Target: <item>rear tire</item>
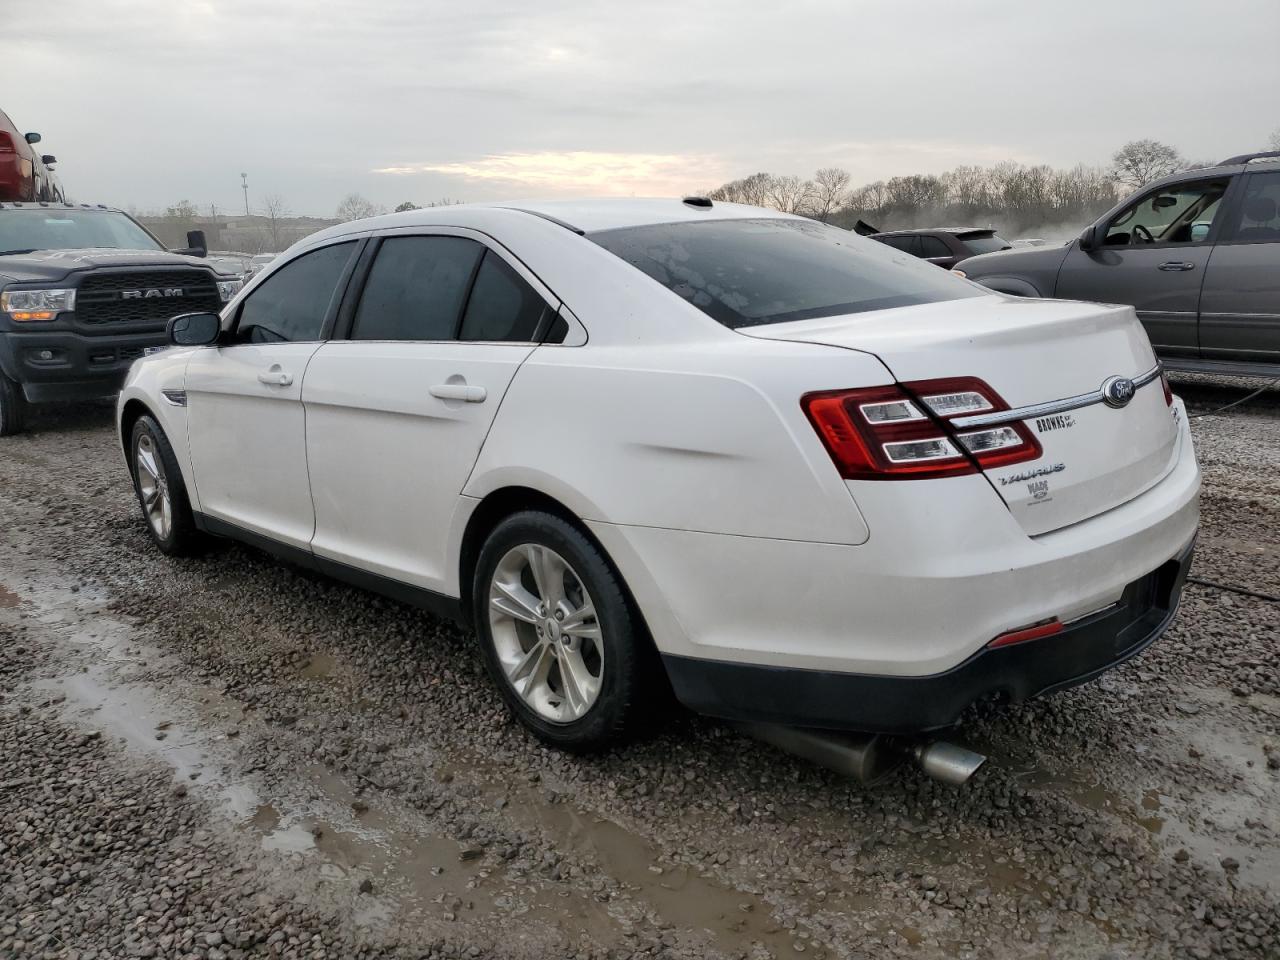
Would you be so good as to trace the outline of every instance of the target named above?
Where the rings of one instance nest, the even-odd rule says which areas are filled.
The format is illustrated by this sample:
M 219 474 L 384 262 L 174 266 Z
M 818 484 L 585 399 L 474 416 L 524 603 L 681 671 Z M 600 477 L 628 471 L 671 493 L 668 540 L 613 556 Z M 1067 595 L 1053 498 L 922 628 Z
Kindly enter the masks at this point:
M 142 415 L 135 423 L 131 433 L 129 462 L 135 490 L 149 535 L 158 548 L 168 556 L 191 556 L 201 551 L 206 539 L 196 526 L 182 475 L 172 448 L 160 425 L 149 415 Z
M 523 725 L 547 745 L 580 753 L 601 750 L 624 739 L 641 727 L 648 706 L 661 691 L 654 689 L 653 653 L 643 625 L 629 603 L 620 577 L 600 550 L 581 531 L 559 516 L 539 511 L 521 511 L 502 521 L 489 536 L 480 552 L 473 579 L 473 615 L 486 667 L 505 702 Z
M 25 426 L 27 402 L 21 386 L 0 372 L 0 437 L 15 435 L 22 432 Z

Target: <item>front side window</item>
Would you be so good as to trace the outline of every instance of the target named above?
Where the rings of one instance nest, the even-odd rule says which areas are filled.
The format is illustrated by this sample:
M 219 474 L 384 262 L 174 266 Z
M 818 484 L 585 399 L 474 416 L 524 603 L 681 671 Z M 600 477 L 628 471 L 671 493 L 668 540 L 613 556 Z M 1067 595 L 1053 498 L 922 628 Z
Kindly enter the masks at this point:
M 1244 199 L 1226 227 L 1222 239 L 1250 243 L 1280 242 L 1280 172 L 1251 175 L 1246 182 Z
M 542 299 L 501 257 L 490 251 L 485 254 L 466 308 L 460 334 L 461 340 L 490 341 L 533 342 L 548 306 Z
M 485 250 L 481 244 L 467 238 L 448 236 L 407 236 L 386 238 L 381 244 L 364 288 L 350 336 L 354 340 L 439 341 L 455 339 L 458 321 L 477 265 Z
M 589 238 L 730 329 L 983 296 L 974 286 L 923 261 L 904 258 L 881 244 L 814 221 L 773 218 L 686 222 L 615 229 L 589 234 Z
M 1197 243 L 1205 240 L 1229 183 L 1228 178 L 1197 183 L 1180 184 L 1147 194 L 1112 220 L 1108 227 L 1105 243 L 1111 246 L 1130 246 L 1157 243 Z
M 304 342 L 321 339 L 324 323 L 337 292 L 338 284 L 356 246 L 355 242 L 345 242 L 321 248 L 302 255 L 283 266 L 247 296 L 240 309 L 235 337 L 238 343 Z
M 0 255 L 30 252 L 40 250 L 103 248 L 157 251 L 163 248 L 147 231 L 122 212 L 47 208 L 14 208 L 0 212 Z
M 935 236 L 921 236 L 921 256 L 925 258 L 944 258 L 952 256 L 951 251 L 944 241 Z

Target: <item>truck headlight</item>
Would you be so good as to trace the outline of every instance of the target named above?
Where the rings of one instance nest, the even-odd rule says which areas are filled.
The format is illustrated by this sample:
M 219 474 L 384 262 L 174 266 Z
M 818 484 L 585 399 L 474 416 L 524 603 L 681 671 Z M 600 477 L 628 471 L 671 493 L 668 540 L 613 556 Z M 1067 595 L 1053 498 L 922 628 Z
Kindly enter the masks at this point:
M 76 293 L 75 289 L 38 289 L 6 291 L 0 294 L 0 309 L 9 315 L 10 319 L 21 322 L 54 320 L 59 312 L 70 312 L 74 310 Z
M 229 302 L 244 285 L 244 281 L 240 279 L 225 281 L 218 281 L 217 285 L 220 297 L 223 303 Z

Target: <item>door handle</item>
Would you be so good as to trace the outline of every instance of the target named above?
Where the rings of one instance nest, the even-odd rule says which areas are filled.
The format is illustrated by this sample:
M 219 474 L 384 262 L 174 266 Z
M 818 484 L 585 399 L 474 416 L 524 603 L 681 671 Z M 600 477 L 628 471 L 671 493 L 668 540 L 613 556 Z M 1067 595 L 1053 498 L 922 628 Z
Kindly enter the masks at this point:
M 279 364 L 273 364 L 266 372 L 260 372 L 257 376 L 258 381 L 264 385 L 279 386 L 288 386 L 292 384 L 293 380 L 292 375 L 284 371 Z
M 1160 264 L 1158 268 L 1163 271 L 1170 272 L 1188 271 L 1195 268 L 1195 264 L 1190 262 L 1176 261 L 1169 261 Z
M 472 403 L 482 403 L 487 397 L 487 391 L 483 386 L 471 385 L 464 383 L 445 383 L 431 386 L 428 390 L 432 396 L 440 399 L 453 400 L 459 400 Z

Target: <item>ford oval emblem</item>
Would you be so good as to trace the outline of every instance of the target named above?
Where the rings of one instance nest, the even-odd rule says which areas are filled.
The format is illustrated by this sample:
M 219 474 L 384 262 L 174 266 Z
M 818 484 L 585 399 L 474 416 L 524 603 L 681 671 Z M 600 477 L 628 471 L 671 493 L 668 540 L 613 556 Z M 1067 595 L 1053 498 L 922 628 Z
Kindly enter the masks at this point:
M 1103 384 L 1101 390 L 1104 402 L 1112 408 L 1123 408 L 1131 401 L 1135 393 L 1135 384 L 1131 379 L 1120 376 L 1114 376 L 1107 379 Z

